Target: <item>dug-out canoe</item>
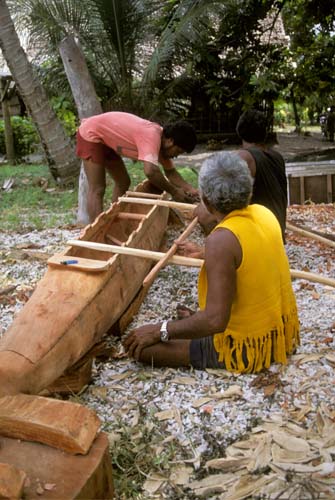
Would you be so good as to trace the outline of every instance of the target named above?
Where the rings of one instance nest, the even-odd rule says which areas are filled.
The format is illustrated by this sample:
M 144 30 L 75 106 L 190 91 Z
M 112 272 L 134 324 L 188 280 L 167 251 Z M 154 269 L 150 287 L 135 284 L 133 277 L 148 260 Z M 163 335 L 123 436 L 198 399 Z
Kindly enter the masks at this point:
M 38 284 L 32 296 L 15 319 L 0 341 L 0 396 L 22 392 L 30 394 L 37 394 L 57 379 L 87 353 L 115 323 L 131 303 L 140 289 L 144 278 L 151 268 L 152 261 L 136 257 L 69 246 L 60 254 L 54 255 L 48 262 L 48 269 Z M 169 208 L 155 205 L 131 204 L 126 201 L 120 201 L 112 205 L 110 209 L 99 216 L 94 223 L 86 227 L 79 239 L 99 243 L 109 243 L 147 250 L 158 250 L 168 223 Z M 138 192 L 147 189 L 143 186 L 138 187 Z M 165 199 L 167 194 L 163 193 L 160 198 Z

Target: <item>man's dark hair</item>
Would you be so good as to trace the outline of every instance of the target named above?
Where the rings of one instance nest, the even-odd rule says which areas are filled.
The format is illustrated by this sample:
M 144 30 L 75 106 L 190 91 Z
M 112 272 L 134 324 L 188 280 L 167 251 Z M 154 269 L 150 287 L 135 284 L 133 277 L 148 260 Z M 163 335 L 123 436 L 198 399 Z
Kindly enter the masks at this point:
M 264 143 L 266 139 L 267 131 L 267 120 L 266 116 L 263 112 L 253 109 L 245 111 L 239 118 L 236 128 L 236 131 L 240 139 L 250 143 Z
M 165 138 L 169 139 L 173 139 L 175 145 L 181 148 L 188 153 L 192 152 L 196 145 L 197 141 L 196 134 L 195 130 L 192 125 L 185 121 L 179 121 L 174 123 L 168 124 L 163 128 L 163 133 Z

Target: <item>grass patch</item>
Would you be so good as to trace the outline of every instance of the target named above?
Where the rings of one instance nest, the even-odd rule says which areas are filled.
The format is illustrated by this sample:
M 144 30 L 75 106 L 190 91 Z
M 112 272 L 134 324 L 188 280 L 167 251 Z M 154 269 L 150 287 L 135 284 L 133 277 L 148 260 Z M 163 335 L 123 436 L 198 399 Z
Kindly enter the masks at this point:
M 71 189 L 60 188 L 51 176 L 48 166 L 44 165 L 0 165 L 0 230 L 13 231 L 19 232 L 24 231 L 40 230 L 48 228 L 65 226 L 76 222 L 78 199 L 78 185 Z M 131 189 L 146 178 L 143 169 L 142 163 L 127 162 L 127 167 L 131 180 Z M 197 174 L 189 168 L 185 167 L 178 169 L 181 175 L 193 186 L 197 186 Z M 112 195 L 113 185 L 111 178 L 107 174 L 107 184 L 104 200 L 105 210 L 109 206 Z M 5 182 L 12 179 L 13 184 L 9 190 L 4 189 Z

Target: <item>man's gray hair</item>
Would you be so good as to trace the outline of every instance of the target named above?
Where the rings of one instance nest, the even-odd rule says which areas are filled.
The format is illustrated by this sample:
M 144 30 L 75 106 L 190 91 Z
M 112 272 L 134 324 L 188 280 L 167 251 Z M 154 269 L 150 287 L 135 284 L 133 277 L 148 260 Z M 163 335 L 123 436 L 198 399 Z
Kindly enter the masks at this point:
M 206 159 L 203 163 L 199 173 L 199 185 L 201 194 L 205 197 L 211 206 L 221 213 L 226 214 L 234 210 L 243 208 L 247 206 L 251 197 L 253 181 L 247 164 L 237 153 L 231 152 L 219 152 Z

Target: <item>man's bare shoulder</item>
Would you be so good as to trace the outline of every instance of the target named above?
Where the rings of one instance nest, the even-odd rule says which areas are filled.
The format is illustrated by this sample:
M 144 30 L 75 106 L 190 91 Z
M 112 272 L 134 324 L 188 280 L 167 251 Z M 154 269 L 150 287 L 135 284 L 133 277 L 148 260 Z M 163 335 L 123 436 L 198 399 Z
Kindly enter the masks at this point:
M 217 265 L 219 263 L 227 263 L 231 260 L 234 261 L 236 269 L 239 266 L 242 258 L 242 249 L 238 239 L 233 232 L 225 228 L 218 228 L 210 234 L 206 239 L 205 250 L 205 257 L 206 261 L 210 260 L 213 264 Z
M 241 150 L 237 150 L 237 154 L 247 163 L 249 169 L 252 176 L 254 177 L 256 173 L 256 164 L 255 160 L 253 156 L 248 150 L 244 149 L 239 149 Z

